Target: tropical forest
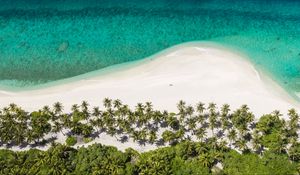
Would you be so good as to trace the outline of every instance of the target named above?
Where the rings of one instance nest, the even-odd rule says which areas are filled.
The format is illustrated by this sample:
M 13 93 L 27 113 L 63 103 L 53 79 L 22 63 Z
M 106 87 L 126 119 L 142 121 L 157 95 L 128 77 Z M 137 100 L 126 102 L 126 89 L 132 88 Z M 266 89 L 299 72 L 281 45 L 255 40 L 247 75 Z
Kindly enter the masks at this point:
M 232 110 L 228 104 L 218 106 L 214 103 L 205 104 L 200 102 L 192 106 L 183 101 L 179 101 L 177 105 L 177 111 L 156 110 L 151 102 L 139 103 L 133 108 L 117 99 L 104 98 L 102 107 L 91 107 L 86 100 L 79 104 L 74 104 L 70 112 L 64 112 L 63 104 L 58 102 L 51 106 L 46 106 L 39 110 L 33 111 L 26 111 L 16 104 L 12 104 L 0 110 L 0 174 L 7 175 L 17 175 L 37 174 L 41 175 L 86 174 L 98 175 L 123 174 L 133 175 L 160 174 L 165 175 L 169 174 L 182 175 L 196 174 L 203 175 L 207 174 L 234 175 L 273 174 L 271 175 L 300 174 L 299 115 L 295 109 L 291 109 L 285 113 L 276 111 L 260 116 L 255 116 L 246 104 L 237 109 Z M 152 147 L 148 150 L 141 151 L 131 148 L 119 149 L 119 146 L 128 142 L 133 142 L 142 147 Z M 119 141 L 114 145 L 101 144 L 97 142 L 104 134 Z

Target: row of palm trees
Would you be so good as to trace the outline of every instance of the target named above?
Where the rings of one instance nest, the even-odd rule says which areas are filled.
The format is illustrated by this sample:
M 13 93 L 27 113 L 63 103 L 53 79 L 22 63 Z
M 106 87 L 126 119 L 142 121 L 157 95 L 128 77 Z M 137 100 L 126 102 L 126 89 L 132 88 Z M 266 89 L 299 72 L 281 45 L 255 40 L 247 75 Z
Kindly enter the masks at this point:
M 11 104 L 0 111 L 0 142 L 6 146 L 31 144 L 33 146 L 44 143 L 45 144 L 49 141 L 55 142 L 55 136 L 60 132 L 65 135 L 88 137 L 92 138 L 101 137 L 101 132 L 117 138 L 121 142 L 126 142 L 130 137 L 134 141 L 140 144 L 148 144 L 165 145 L 166 143 L 175 144 L 184 140 L 190 140 L 215 143 L 215 145 L 226 145 L 244 152 L 250 151 L 260 153 L 267 149 L 279 153 L 288 151 L 293 159 L 298 159 L 298 152 L 300 148 L 298 140 L 299 116 L 294 109 L 288 111 L 289 120 L 283 120 L 279 110 L 272 113 L 263 116 L 256 122 L 255 117 L 250 111 L 247 105 L 243 105 L 238 109 L 234 111 L 230 111 L 230 107 L 227 103 L 219 108 L 213 103 L 209 103 L 207 106 L 203 103 L 199 103 L 195 106 L 188 105 L 183 101 L 179 101 L 177 107 L 179 112 L 175 113 L 164 111 L 154 110 L 151 102 L 142 103 L 138 103 L 133 110 L 119 100 L 113 100 L 106 97 L 103 101 L 103 110 L 98 107 L 91 108 L 85 100 L 79 105 L 73 105 L 70 113 L 64 113 L 62 104 L 58 102 L 54 104 L 52 108 L 46 106 L 37 111 L 31 112 L 24 111 L 21 107 Z

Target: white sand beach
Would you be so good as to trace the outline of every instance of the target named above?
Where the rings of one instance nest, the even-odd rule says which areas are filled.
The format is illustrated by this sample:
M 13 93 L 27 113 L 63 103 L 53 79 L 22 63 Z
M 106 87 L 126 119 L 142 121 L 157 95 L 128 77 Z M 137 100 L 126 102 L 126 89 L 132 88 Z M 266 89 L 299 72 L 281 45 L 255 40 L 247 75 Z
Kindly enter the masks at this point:
M 159 54 L 151 58 L 110 69 L 115 71 L 98 71 L 91 74 L 98 74 L 99 75 L 76 81 L 31 91 L 17 92 L 0 91 L 0 107 L 3 107 L 13 102 L 21 106 L 27 110 L 35 110 L 58 101 L 63 103 L 65 111 L 69 111 L 72 104 L 79 103 L 83 100 L 87 101 L 93 106 L 102 106 L 102 100 L 106 97 L 116 99 L 120 99 L 125 103 L 133 107 L 139 102 L 152 101 L 155 109 L 165 109 L 176 112 L 176 105 L 179 100 L 183 100 L 190 104 L 195 104 L 200 101 L 205 103 L 214 102 L 220 106 L 225 103 L 231 104 L 231 109 L 235 109 L 246 103 L 257 116 L 277 110 L 285 114 L 289 108 L 297 108 L 298 103 L 292 98 L 279 86 L 269 78 L 263 75 L 259 74 L 248 60 L 240 55 L 224 49 L 200 44 L 194 45 L 184 45 L 171 49 L 167 52 Z M 130 139 L 128 142 L 122 144 L 114 137 L 109 136 L 101 133 L 100 137 L 88 144 L 96 143 L 95 142 L 118 147 L 121 150 L 131 147 L 141 152 L 157 148 L 155 145 L 149 145 L 141 146 Z M 58 142 L 64 143 L 66 137 L 59 133 L 58 138 Z M 12 150 L 21 150 L 17 146 Z M 45 147 L 38 149 L 47 149 Z
M 176 103 L 181 99 L 185 101 L 189 104 L 195 104 L 200 101 L 205 103 L 214 102 L 220 105 L 227 103 L 231 105 L 231 108 L 236 108 L 244 104 L 248 104 L 251 110 L 258 115 L 271 112 L 276 109 L 280 110 L 284 113 L 291 108 L 296 108 L 297 102 L 288 95 L 285 91 L 269 78 L 258 73 L 249 61 L 238 54 L 232 52 L 221 48 L 217 48 L 203 44 L 186 45 L 178 46 L 166 52 L 150 58 L 123 66 L 116 66 L 108 69 L 115 71 L 104 70 L 91 73 L 97 75 L 75 81 L 30 91 L 16 92 L 0 91 L 0 107 L 3 107 L 13 102 L 21 106 L 27 110 L 34 110 L 40 108 L 45 105 L 51 105 L 55 102 L 59 101 L 63 103 L 65 111 L 69 111 L 72 104 L 79 103 L 83 100 L 88 101 L 92 106 L 101 105 L 102 101 L 105 97 L 116 99 L 120 99 L 125 103 L 133 106 L 138 102 L 152 101 L 155 108 L 162 109 L 166 109 L 172 111 L 176 110 Z

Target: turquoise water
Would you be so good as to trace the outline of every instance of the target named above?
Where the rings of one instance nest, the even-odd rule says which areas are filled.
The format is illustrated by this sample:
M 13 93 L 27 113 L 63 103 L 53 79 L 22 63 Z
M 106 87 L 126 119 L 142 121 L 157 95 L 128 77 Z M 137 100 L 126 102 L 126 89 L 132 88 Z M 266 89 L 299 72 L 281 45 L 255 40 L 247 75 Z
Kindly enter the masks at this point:
M 24 88 L 75 76 L 116 64 L 145 58 L 174 45 L 191 41 L 212 41 L 243 52 L 248 55 L 253 64 L 257 67 L 269 73 L 283 86 L 290 91 L 295 92 L 300 91 L 300 1 L 287 0 L 196 0 L 79 0 L 0 0 L 0 86 L 19 87 Z

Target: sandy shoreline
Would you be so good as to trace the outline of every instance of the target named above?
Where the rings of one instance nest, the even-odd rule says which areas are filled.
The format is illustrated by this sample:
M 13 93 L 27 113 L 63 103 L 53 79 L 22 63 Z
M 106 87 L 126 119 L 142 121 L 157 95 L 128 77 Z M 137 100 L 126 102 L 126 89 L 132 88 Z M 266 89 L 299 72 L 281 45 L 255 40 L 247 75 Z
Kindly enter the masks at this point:
M 102 106 L 102 102 L 103 98 L 107 97 L 115 99 L 120 99 L 125 103 L 133 107 L 139 102 L 144 102 L 149 101 L 153 102 L 155 109 L 166 109 L 172 112 L 176 112 L 176 105 L 179 100 L 183 100 L 190 104 L 194 105 L 200 101 L 206 103 L 213 102 L 220 106 L 226 103 L 230 104 L 232 111 L 243 104 L 247 104 L 257 117 L 263 114 L 271 112 L 275 110 L 279 110 L 285 115 L 290 108 L 297 108 L 298 104 L 294 99 L 272 80 L 263 74 L 258 72 L 248 60 L 240 55 L 227 50 L 206 45 L 197 44 L 199 45 L 185 45 L 172 49 L 167 53 L 163 53 L 147 59 L 122 66 L 116 68 L 98 72 L 98 76 L 89 76 L 84 79 L 54 86 L 30 91 L 16 92 L 0 91 L 0 107 L 3 107 L 12 102 L 17 104 L 28 110 L 34 110 L 42 108 L 45 105 L 51 105 L 58 101 L 63 103 L 65 111 L 70 111 L 71 105 L 86 100 L 93 106 Z M 98 138 L 87 145 L 94 143 L 98 143 L 115 146 L 122 150 L 131 147 L 141 152 L 152 150 L 157 146 L 148 144 L 144 146 L 134 143 L 132 139 L 125 143 L 120 143 L 116 138 L 103 134 Z M 66 137 L 59 133 L 57 142 L 64 143 Z M 28 147 L 24 148 L 14 147 L 11 150 L 25 150 L 30 148 Z M 47 149 L 47 147 L 38 147 L 38 149 Z M 83 146 L 81 143 L 75 146 Z
M 176 103 L 181 99 L 193 104 L 200 101 L 205 103 L 214 102 L 220 105 L 227 103 L 236 108 L 244 104 L 248 104 L 254 113 L 259 115 L 271 112 L 276 109 L 280 110 L 284 113 L 291 108 L 296 108 L 297 102 L 288 95 L 285 91 L 269 78 L 258 73 L 252 65 L 244 58 L 237 54 L 227 50 L 199 44 L 195 45 L 177 47 L 168 53 L 161 54 L 151 58 L 124 66 L 113 71 L 108 71 L 99 75 L 72 82 L 30 91 L 18 92 L 14 92 L 0 91 L 0 107 L 3 107 L 12 102 L 17 104 L 28 110 L 34 110 L 40 108 L 44 105 L 51 105 L 58 100 L 63 103 L 67 112 L 70 109 L 71 105 L 86 100 L 93 106 L 100 105 L 103 98 L 107 97 L 116 99 L 117 98 L 128 104 L 133 106 L 138 102 L 152 101 L 155 107 L 161 109 L 166 109 L 172 111 L 176 110 Z

